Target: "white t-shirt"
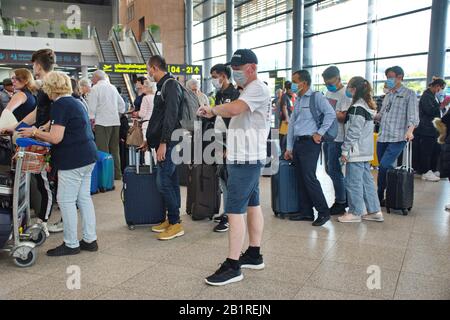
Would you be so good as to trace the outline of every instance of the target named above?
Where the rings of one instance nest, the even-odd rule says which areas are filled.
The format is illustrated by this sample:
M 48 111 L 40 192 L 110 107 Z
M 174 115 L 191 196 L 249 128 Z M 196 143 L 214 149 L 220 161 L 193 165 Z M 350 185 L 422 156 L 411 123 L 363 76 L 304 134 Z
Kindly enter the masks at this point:
M 248 105 L 249 109 L 239 115 L 232 118 L 227 133 L 227 157 L 229 161 L 262 161 L 266 159 L 267 153 L 267 140 L 270 128 L 271 104 L 271 100 L 269 88 L 261 80 L 257 79 L 246 86 L 238 99 L 243 101 Z
M 348 111 L 348 110 L 351 105 L 352 100 L 346 96 L 346 87 L 344 87 L 336 92 L 327 91 L 326 96 L 332 106 L 335 110 L 335 111 L 339 111 L 343 112 Z M 337 142 L 343 142 L 344 140 L 344 123 L 339 122 L 338 130 L 338 134 L 335 140 Z

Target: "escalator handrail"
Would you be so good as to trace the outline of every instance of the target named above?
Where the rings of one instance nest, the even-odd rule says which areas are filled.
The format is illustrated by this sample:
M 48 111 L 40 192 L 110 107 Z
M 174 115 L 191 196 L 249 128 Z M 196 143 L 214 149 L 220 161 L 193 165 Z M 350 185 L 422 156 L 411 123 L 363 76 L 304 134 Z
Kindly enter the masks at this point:
M 101 62 L 105 62 L 105 59 L 103 50 L 98 33 L 95 27 L 93 27 L 93 29 L 91 39 L 92 37 L 94 41 L 97 48 L 98 54 L 99 52 L 99 57 Z
M 144 55 L 137 41 L 137 39 L 133 30 L 131 28 L 127 30 L 129 31 L 127 32 L 131 33 L 131 38 L 139 53 L 141 58 L 144 63 L 146 62 L 145 59 Z
M 148 41 L 155 47 L 156 51 L 156 52 L 158 55 L 162 55 L 161 54 L 157 45 L 156 46 L 156 42 L 153 36 L 149 30 L 146 30 L 147 36 L 149 36 L 151 40 L 152 41 Z

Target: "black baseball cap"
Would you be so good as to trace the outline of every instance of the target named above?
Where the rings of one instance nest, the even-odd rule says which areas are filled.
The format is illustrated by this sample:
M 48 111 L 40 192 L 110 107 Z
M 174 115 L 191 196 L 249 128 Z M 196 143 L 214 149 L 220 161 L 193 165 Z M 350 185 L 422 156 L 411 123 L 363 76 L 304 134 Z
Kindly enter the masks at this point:
M 257 57 L 253 51 L 249 49 L 239 49 L 234 53 L 232 58 L 231 61 L 226 64 L 227 65 L 235 66 L 239 66 L 247 64 L 258 64 L 258 60 Z
M 4 85 L 2 86 L 9 86 L 13 85 L 12 82 L 13 81 L 9 78 L 5 78 L 7 79 L 4 79 L 2 84 Z

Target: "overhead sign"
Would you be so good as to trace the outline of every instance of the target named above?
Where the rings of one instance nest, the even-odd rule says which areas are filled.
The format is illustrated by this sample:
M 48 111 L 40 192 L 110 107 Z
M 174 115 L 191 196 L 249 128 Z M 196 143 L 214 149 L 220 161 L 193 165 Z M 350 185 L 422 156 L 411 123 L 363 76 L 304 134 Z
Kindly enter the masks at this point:
M 15 64 L 13 65 L 31 63 L 31 59 L 32 57 L 33 51 L 19 50 L 8 50 L 0 49 L 0 63 L 5 64 Z M 60 52 L 56 52 L 56 61 L 57 65 L 61 66 L 74 67 L 81 66 L 81 53 Z
M 147 68 L 146 64 L 132 63 L 100 63 L 100 69 L 107 73 L 130 74 L 147 74 Z M 168 68 L 168 72 L 174 75 L 202 75 L 202 66 L 198 65 L 176 64 L 170 64 L 166 67 Z
M 177 64 L 176 64 L 169 64 L 168 66 L 168 70 L 171 74 L 178 75 L 202 75 L 202 66 L 200 65 Z
M 102 70 L 107 73 L 132 74 L 147 74 L 147 69 L 146 64 L 128 63 L 101 63 L 99 69 Z

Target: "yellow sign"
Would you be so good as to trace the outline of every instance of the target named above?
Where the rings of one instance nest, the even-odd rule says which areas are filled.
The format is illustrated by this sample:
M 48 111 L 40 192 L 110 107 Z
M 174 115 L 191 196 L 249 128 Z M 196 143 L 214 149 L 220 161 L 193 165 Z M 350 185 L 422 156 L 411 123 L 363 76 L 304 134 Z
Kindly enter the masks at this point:
M 102 70 L 107 73 L 131 74 L 147 74 L 147 69 L 146 64 L 124 63 L 104 63 L 100 64 L 100 70 Z
M 147 68 L 146 64 L 130 63 L 101 63 L 99 69 L 107 73 L 128 74 L 147 74 Z M 174 64 L 170 64 L 166 67 L 168 68 L 168 72 L 174 75 L 202 75 L 202 66 L 198 65 Z

